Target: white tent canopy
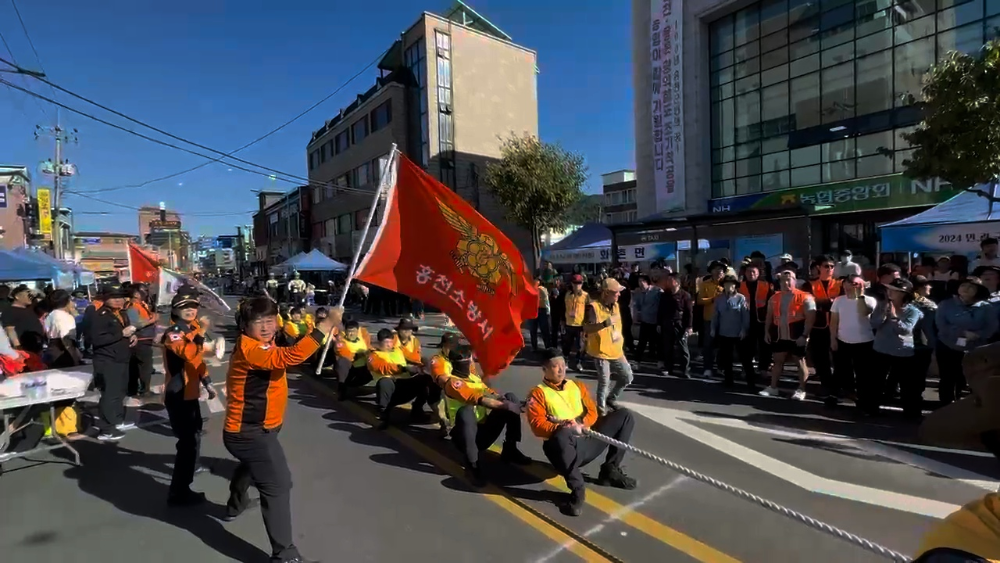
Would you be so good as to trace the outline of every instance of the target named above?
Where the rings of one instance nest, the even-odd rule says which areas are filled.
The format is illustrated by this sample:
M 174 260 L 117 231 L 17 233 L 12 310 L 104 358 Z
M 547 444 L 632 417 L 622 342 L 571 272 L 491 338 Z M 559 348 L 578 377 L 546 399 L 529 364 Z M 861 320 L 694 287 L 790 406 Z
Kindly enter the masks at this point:
M 345 272 L 348 270 L 348 266 L 325 255 L 318 249 L 314 249 L 307 253 L 301 253 L 282 263 L 271 269 L 274 270 L 290 273 L 294 271 L 326 271 Z

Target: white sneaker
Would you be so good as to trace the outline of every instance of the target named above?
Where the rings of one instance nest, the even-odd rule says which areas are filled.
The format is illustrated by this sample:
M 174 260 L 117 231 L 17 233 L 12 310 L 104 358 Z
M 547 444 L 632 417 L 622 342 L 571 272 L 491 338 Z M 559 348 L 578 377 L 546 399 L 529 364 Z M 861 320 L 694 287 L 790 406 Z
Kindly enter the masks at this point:
M 806 392 L 805 391 L 801 389 L 797 389 L 792 395 L 792 399 L 800 401 L 805 400 L 806 396 Z
M 772 386 L 768 386 L 768 387 L 758 393 L 760 396 L 769 397 L 776 397 L 780 395 L 778 389 Z
M 123 422 L 123 423 L 116 425 L 116 429 L 120 431 L 124 431 L 129 430 L 136 428 L 136 424 L 132 422 Z

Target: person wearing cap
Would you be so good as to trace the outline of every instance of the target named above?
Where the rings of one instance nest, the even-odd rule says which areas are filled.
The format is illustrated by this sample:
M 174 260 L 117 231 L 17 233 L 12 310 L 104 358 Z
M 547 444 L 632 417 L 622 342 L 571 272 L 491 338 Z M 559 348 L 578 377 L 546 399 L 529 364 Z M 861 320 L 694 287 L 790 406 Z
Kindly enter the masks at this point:
M 714 312 L 715 299 L 722 293 L 722 280 L 725 274 L 726 265 L 719 261 L 714 261 L 709 264 L 708 269 L 710 273 L 702 282 L 699 288 L 697 298 L 697 304 L 701 306 L 703 324 L 701 334 L 702 358 L 705 376 L 710 377 L 714 374 L 715 352 L 712 337 L 713 330 L 711 324 Z
M 985 344 L 997 332 L 1000 321 L 988 301 L 991 292 L 978 277 L 970 276 L 961 281 L 956 295 L 939 302 L 935 321 L 938 337 L 936 352 L 940 375 L 939 396 L 942 404 L 946 405 L 961 397 L 966 387 L 966 383 L 962 368 L 964 355 L 969 351 Z
M 803 289 L 813 294 L 816 305 L 816 319 L 809 341 L 808 350 L 816 375 L 820 380 L 827 394 L 831 394 L 836 387 L 833 377 L 832 364 L 830 318 L 833 301 L 843 294 L 842 282 L 834 276 L 836 265 L 833 259 L 826 255 L 821 255 L 815 258 L 814 263 L 818 270 L 818 278 L 810 281 Z
M 719 352 L 718 365 L 722 370 L 724 375 L 724 383 L 728 388 L 734 385 L 733 367 L 735 352 L 743 339 L 747 338 L 750 324 L 750 312 L 745 296 L 737 291 L 738 280 L 736 276 L 727 274 L 722 281 L 723 292 L 717 297 L 713 306 L 713 317 L 710 325 L 713 332 L 712 337 L 717 346 Z M 756 372 L 752 368 L 748 370 L 744 367 L 744 377 L 751 392 L 756 392 Z
M 291 476 L 283 449 L 278 439 L 284 420 L 288 397 L 287 367 L 303 364 L 317 351 L 323 341 L 341 321 L 343 310 L 338 307 L 305 338 L 290 347 L 276 346 L 274 340 L 278 332 L 276 303 L 265 297 L 257 297 L 244 302 L 240 307 L 240 332 L 230 359 L 226 379 L 226 411 L 223 429 L 223 445 L 239 462 L 230 482 L 230 494 L 224 520 L 234 520 L 250 507 L 249 487 L 252 483 L 259 492 L 261 511 L 272 552 L 271 561 L 285 563 L 305 563 L 294 543 L 290 502 Z
M 913 304 L 913 284 L 908 280 L 898 279 L 885 286 L 887 291 L 887 299 L 879 302 L 871 316 L 870 325 L 875 332 L 871 362 L 867 376 L 858 380 L 858 406 L 864 414 L 873 415 L 878 414 L 885 392 L 899 386 L 904 415 L 910 418 L 921 418 L 923 383 L 915 375 L 914 359 L 915 355 L 915 341 L 914 332 L 923 313 Z
M 773 286 L 767 279 L 757 259 L 752 252 L 750 262 L 743 271 L 743 277 L 738 290 L 746 299 L 750 316 L 750 323 L 747 337 L 743 339 L 739 352 L 740 360 L 746 372 L 753 369 L 757 373 L 766 373 L 770 370 L 771 357 L 770 350 L 764 339 L 765 333 L 767 306 L 773 293 Z M 755 251 L 757 255 L 764 256 L 759 251 Z M 755 357 L 757 362 L 755 368 L 754 363 Z
M 41 356 L 44 351 L 47 338 L 43 325 L 33 303 L 33 291 L 26 285 L 22 284 L 14 288 L 11 292 L 11 304 L 0 319 L 9 339 L 14 347 L 34 359 L 33 364 L 40 363 Z
M 790 356 L 795 359 L 799 372 L 799 386 L 792 396 L 793 400 L 804 400 L 806 383 L 809 374 L 806 362 L 806 348 L 816 316 L 816 306 L 814 298 L 810 293 L 797 289 L 796 284 L 797 279 L 794 269 L 784 269 L 779 274 L 780 289 L 769 301 L 767 314 L 768 324 L 766 328 L 765 337 L 772 350 L 772 364 L 770 385 L 759 393 L 763 396 L 779 396 L 778 383 L 783 372 L 786 359 Z
M 586 353 L 594 359 L 598 378 L 597 405 L 598 412 L 603 415 L 610 409 L 617 409 L 617 400 L 633 379 L 632 369 L 624 354 L 623 327 L 618 302 L 619 293 L 625 288 L 617 281 L 609 277 L 601 282 L 599 298 L 588 304 L 584 319 L 583 330 L 586 336 Z M 613 389 L 609 389 L 612 372 L 617 380 Z
M 459 346 L 451 350 L 441 375 L 435 377 L 435 381 L 444 393 L 445 415 L 451 428 L 450 436 L 464 458 L 466 476 L 475 486 L 480 487 L 485 485 L 479 462 L 481 452 L 487 449 L 505 432 L 505 439 L 501 455 L 501 461 L 523 465 L 531 462 L 518 448 L 521 437 L 521 401 L 512 393 L 501 394 L 491 388 L 475 373 L 471 349 L 467 346 Z
M 214 351 L 218 344 L 206 341 L 205 329 L 197 319 L 200 305 L 197 293 L 176 293 L 172 300 L 170 316 L 171 324 L 162 337 L 165 379 L 164 388 L 164 402 L 172 432 L 177 439 L 176 454 L 167 500 L 171 506 L 185 506 L 199 504 L 205 501 L 204 493 L 194 493 L 190 488 L 198 462 L 202 429 L 202 418 L 199 400 L 202 386 L 207 390 L 211 399 L 216 395 L 203 357 L 205 352 Z
M 399 347 L 409 363 L 422 366 L 424 362 L 422 355 L 421 343 L 414 334 L 417 329 L 416 324 L 410 319 L 403 318 L 399 321 L 395 330 L 394 342 L 394 346 Z
M 570 279 L 570 289 L 564 296 L 565 322 L 565 333 L 562 350 L 565 357 L 569 358 L 571 353 L 575 352 L 575 360 L 571 367 L 574 371 L 578 372 L 582 371 L 583 345 L 583 323 L 590 297 L 583 289 L 584 277 L 578 273 L 572 275 Z
M 565 359 L 556 349 L 549 349 L 544 354 L 542 382 L 529 392 L 525 410 L 529 426 L 534 434 L 543 440 L 543 451 L 554 468 L 565 480 L 570 492 L 567 499 L 559 508 L 567 515 L 579 516 L 585 503 L 586 485 L 581 470 L 608 449 L 608 453 L 600 469 L 597 484 L 630 490 L 637 486 L 637 481 L 625 473 L 621 466 L 625 451 L 585 435 L 589 429 L 625 443 L 629 443 L 635 424 L 634 415 L 629 409 L 621 408 L 602 417 L 598 416 L 597 407 L 586 386 L 568 378 Z
M 82 365 L 82 358 L 78 344 L 75 304 L 67 291 L 59 289 L 52 292 L 46 299 L 46 309 L 50 310 L 43 323 L 48 341 L 48 348 L 45 354 L 45 363 L 49 368 L 58 369 Z
M 130 288 L 130 300 L 125 311 L 130 326 L 136 327 L 136 343 L 132 348 L 130 364 L 128 395 L 133 396 L 139 395 L 145 397 L 151 394 L 150 388 L 153 369 L 153 344 L 156 334 L 158 316 L 148 303 L 148 295 L 143 285 L 137 283 Z
M 538 306 L 536 318 L 528 321 L 530 338 L 533 351 L 538 352 L 538 335 L 540 329 L 544 346 L 546 348 L 551 347 L 551 329 L 550 314 L 551 310 L 550 297 L 548 289 L 541 279 L 542 274 L 540 270 L 534 277 L 534 286 L 539 296 Z
M 376 335 L 376 347 L 367 356 L 367 366 L 371 377 L 376 383 L 376 401 L 382 430 L 390 425 L 392 408 L 413 401 L 411 416 L 414 421 L 421 422 L 428 417 L 423 407 L 427 404 L 430 387 L 434 384 L 429 375 L 422 372 L 421 366 L 410 363 L 400 348 L 395 345 L 395 336 L 391 329 L 381 329 Z
M 840 260 L 835 266 L 833 277 L 841 281 L 849 276 L 862 276 L 862 270 L 861 265 L 853 261 L 853 254 L 850 250 L 846 249 L 840 253 Z
M 128 390 L 131 349 L 136 343 L 136 327 L 129 324 L 124 309 L 129 292 L 119 284 L 112 284 L 105 287 L 101 292 L 104 298 L 101 308 L 97 310 L 89 333 L 93 350 L 93 366 L 95 379 L 101 392 L 99 405 L 100 417 L 96 424 L 100 428 L 99 441 L 117 441 L 124 437 L 123 430 L 134 428 L 135 424 L 126 422 L 124 401 Z
M 348 317 L 343 324 L 344 329 L 340 336 L 331 344 L 335 346 L 336 362 L 336 371 L 338 379 L 338 399 L 342 400 L 346 399 L 351 389 L 363 386 L 372 380 L 367 368 L 367 357 L 370 352 L 371 344 L 371 339 L 368 331 L 352 318 Z

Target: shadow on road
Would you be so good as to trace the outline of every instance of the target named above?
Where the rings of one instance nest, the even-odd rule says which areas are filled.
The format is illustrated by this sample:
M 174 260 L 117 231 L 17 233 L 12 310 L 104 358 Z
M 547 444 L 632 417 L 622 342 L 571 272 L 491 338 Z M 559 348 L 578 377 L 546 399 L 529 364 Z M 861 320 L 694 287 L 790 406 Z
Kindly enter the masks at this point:
M 269 561 L 269 554 L 228 531 L 217 518 L 224 514 L 225 507 L 211 502 L 196 508 L 171 508 L 166 505 L 168 485 L 162 482 L 164 475 L 168 480 L 172 469 L 173 454 L 150 454 L 116 446 L 80 441 L 75 444 L 86 464 L 66 469 L 65 476 L 76 481 L 81 491 L 103 500 L 125 513 L 159 521 L 187 531 L 213 550 L 233 560 L 242 562 Z M 211 466 L 212 472 L 229 476 L 235 468 L 236 461 L 219 458 L 202 458 L 202 463 Z

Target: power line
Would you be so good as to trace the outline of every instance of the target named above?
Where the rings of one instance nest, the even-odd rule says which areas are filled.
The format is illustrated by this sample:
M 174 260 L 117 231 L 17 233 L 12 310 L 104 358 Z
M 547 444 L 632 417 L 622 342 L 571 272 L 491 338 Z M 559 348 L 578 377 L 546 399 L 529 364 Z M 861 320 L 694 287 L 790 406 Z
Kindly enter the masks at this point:
M 149 184 L 176 177 L 228 158 L 246 164 L 257 167 L 275 174 L 298 180 L 311 185 L 331 186 L 345 190 L 354 190 L 355 188 L 311 181 L 303 177 L 270 168 L 232 156 L 258 143 L 289 126 L 327 101 L 340 92 L 379 61 L 389 51 L 386 50 L 325 97 L 282 124 L 254 140 L 233 151 L 226 153 L 173 134 L 117 111 L 53 83 L 45 78 L 37 78 L 53 88 L 108 112 L 173 139 L 185 143 L 221 156 L 217 158 L 211 157 L 209 161 L 185 170 L 136 184 L 113 187 L 90 191 L 89 193 L 97 193 L 113 191 L 123 189 L 144 187 Z M 367 193 L 364 189 L 359 191 Z
M 11 66 L 17 70 L 22 70 L 20 66 L 16 62 L 16 58 L 13 51 L 2 32 L 0 32 L 0 39 L 9 56 L 13 62 L 9 62 L 0 58 L 0 61 Z M 34 99 L 34 101 L 43 115 L 48 116 L 47 112 L 38 99 Z M 22 81 L 25 81 L 25 85 L 27 85 L 26 80 L 22 74 L 21 77 Z
M 244 212 L 197 212 L 187 213 L 175 212 L 181 215 L 188 216 L 211 217 L 236 216 L 252 215 L 258 210 L 252 210 Z M 83 193 L 76 193 L 75 195 L 98 202 L 134 211 L 141 211 L 142 208 L 103 199 L 94 197 Z M 76 214 L 113 214 L 110 212 L 73 212 Z
M 148 141 L 210 160 L 214 162 L 225 158 L 225 155 L 217 159 L 213 157 L 151 137 L 84 112 L 25 88 L 20 87 L 0 78 L 0 84 L 5 85 L 52 104 L 78 115 L 82 116 L 113 128 L 133 135 Z M 273 174 L 247 168 L 231 163 L 224 164 L 243 171 L 300 186 L 301 182 Z M 330 183 L 307 181 L 307 185 L 319 187 L 333 187 L 339 190 L 355 192 L 367 195 L 372 194 L 370 190 L 340 186 Z M 79 192 L 67 190 L 67 193 L 73 193 L 79 195 L 84 195 Z M 6 62 L 1 59 L 0 62 Z
M 16 0 L 10 0 L 23 32 L 34 55 L 35 59 L 42 74 L 45 74 L 45 70 L 38 52 L 33 42 L 17 5 Z M 53 88 L 53 96 L 55 96 L 55 92 Z M 50 90 L 52 87 L 50 84 Z

